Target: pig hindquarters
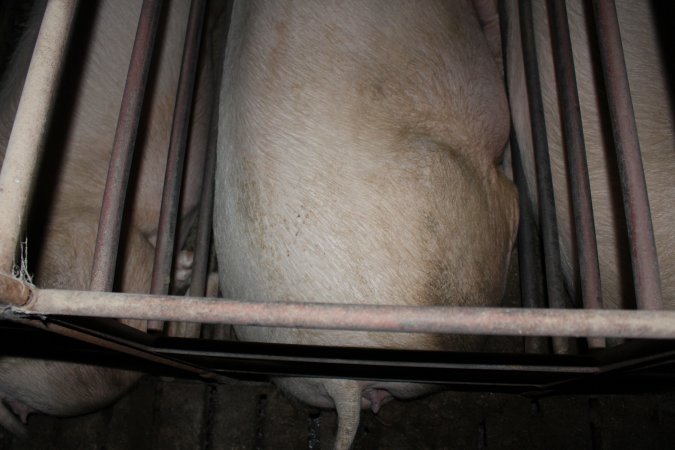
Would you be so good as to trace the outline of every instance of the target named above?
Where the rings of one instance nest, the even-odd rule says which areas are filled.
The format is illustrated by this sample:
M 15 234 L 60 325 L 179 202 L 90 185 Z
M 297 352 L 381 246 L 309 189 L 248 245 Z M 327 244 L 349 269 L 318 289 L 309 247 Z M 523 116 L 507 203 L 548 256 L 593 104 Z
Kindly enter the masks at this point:
M 38 188 L 38 193 L 53 191 L 53 201 L 46 215 L 39 256 L 29 245 L 28 257 L 37 257 L 35 282 L 40 287 L 86 290 L 88 286 L 103 192 L 118 114 L 141 4 L 138 0 L 101 1 L 92 19 L 87 54 L 81 64 L 81 79 L 75 87 L 66 77 L 63 86 L 71 86 L 74 102 L 62 151 L 48 141 L 46 154 L 63 151 L 62 161 L 53 186 Z M 142 293 L 149 291 L 157 223 L 163 186 L 164 171 L 189 4 L 181 1 L 168 4 L 163 13 L 165 30 L 161 44 L 155 49 L 154 62 L 159 65 L 152 74 L 146 95 L 145 120 L 141 123 L 139 142 L 145 146 L 136 157 L 139 184 L 126 199 L 129 228 L 118 264 L 122 268 L 118 285 L 121 291 Z M 57 415 L 81 414 L 102 407 L 124 393 L 139 377 L 140 373 L 71 363 L 2 356 L 0 360 L 0 395 L 5 406 L 25 417 L 25 412 L 36 411 Z M 4 157 L 9 134 L 40 18 L 33 17 L 12 61 L 13 71 L 5 77 L 0 94 L 0 156 Z M 200 187 L 197 183 L 200 154 L 186 161 L 187 181 L 183 192 L 181 215 L 186 218 L 195 209 Z M 193 109 L 193 126 L 189 146 L 205 147 L 206 115 L 210 110 L 208 95 L 200 95 Z M 15 432 L 21 432 L 23 428 L 19 420 L 6 409 L 0 408 L 0 424 Z M 204 88 L 210 74 L 203 69 L 201 83 Z M 44 10 L 44 5 L 37 5 L 36 10 Z
M 214 231 L 223 296 L 253 301 L 286 301 L 405 305 L 497 305 L 503 293 L 507 265 L 517 225 L 516 193 L 498 166 L 509 131 L 508 109 L 501 79 L 470 2 L 414 2 L 369 1 L 341 2 L 339 6 L 322 2 L 236 2 L 227 47 L 220 104 Z M 429 392 L 433 387 L 419 384 L 326 379 L 280 378 L 275 381 L 287 392 L 315 406 L 338 409 L 339 420 L 336 448 L 348 448 L 356 432 L 361 407 L 376 409 L 391 397 L 408 398 Z M 237 337 L 250 341 L 411 349 L 475 350 L 480 342 L 467 337 L 237 327 Z

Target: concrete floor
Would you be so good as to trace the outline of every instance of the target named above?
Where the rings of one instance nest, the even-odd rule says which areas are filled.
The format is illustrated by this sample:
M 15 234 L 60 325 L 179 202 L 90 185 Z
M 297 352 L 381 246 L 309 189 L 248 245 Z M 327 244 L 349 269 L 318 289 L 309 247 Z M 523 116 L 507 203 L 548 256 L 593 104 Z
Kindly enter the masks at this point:
M 148 377 L 113 406 L 97 413 L 66 419 L 35 415 L 28 418 L 29 439 L 22 441 L 0 432 L 0 450 L 39 449 L 209 449 L 330 449 L 337 419 L 334 412 L 320 412 L 288 398 L 271 385 L 213 385 L 190 381 L 161 379 Z M 604 449 L 675 449 L 675 394 L 659 395 L 590 397 L 586 396 L 545 398 L 535 402 L 521 396 L 501 394 L 443 392 L 421 400 L 389 403 L 377 415 L 364 411 L 354 449 Z

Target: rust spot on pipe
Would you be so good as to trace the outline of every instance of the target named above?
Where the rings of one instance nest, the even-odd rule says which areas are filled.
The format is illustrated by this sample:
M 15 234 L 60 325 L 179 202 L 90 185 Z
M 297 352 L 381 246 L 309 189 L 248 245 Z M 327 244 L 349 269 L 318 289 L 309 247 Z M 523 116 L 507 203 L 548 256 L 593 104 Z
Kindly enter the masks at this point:
M 0 302 L 11 305 L 19 306 L 23 306 L 27 304 L 31 298 L 32 294 L 32 288 L 28 285 L 20 280 L 5 274 L 0 274 Z

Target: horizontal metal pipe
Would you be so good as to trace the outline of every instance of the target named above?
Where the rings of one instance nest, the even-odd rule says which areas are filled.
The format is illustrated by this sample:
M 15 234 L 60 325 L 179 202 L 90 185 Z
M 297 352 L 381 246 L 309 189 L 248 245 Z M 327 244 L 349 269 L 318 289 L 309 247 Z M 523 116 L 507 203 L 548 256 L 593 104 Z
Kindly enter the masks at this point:
M 6 273 L 11 273 L 14 263 L 15 254 L 25 218 L 27 206 L 47 132 L 49 119 L 53 109 L 62 71 L 65 53 L 75 12 L 78 4 L 77 0 L 56 0 L 48 2 L 31 61 L 10 136 L 0 176 L 0 262 L 0 270 Z
M 312 303 L 248 302 L 222 299 L 60 290 L 34 288 L 29 302 L 23 307 L 14 307 L 5 313 L 43 315 L 50 314 L 137 319 L 149 319 L 264 326 L 397 332 L 418 332 L 481 335 L 555 336 L 603 336 L 633 338 L 675 338 L 675 311 L 653 311 L 537 309 L 500 308 L 432 307 L 344 305 Z
M 622 189 L 624 207 L 630 244 L 630 250 L 637 307 L 644 309 L 662 309 L 662 295 L 658 261 L 644 173 L 634 113 L 629 86 L 619 27 L 614 0 L 597 0 L 593 2 L 601 60 L 605 83 Z M 643 82 L 649 83 L 650 79 Z

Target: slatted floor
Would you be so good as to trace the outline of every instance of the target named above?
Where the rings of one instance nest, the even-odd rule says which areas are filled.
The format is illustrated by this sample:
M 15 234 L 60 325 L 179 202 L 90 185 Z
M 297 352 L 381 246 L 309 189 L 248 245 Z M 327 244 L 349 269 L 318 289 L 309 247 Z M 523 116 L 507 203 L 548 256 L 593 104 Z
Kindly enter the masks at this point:
M 271 385 L 211 385 L 189 381 L 148 378 L 141 381 L 137 387 L 114 406 L 97 413 L 68 419 L 33 416 L 29 419 L 30 440 L 19 441 L 4 433 L 0 434 L 0 449 L 96 449 L 100 450 L 135 449 L 330 449 L 337 416 L 331 412 L 320 412 L 290 400 Z M 390 403 L 377 415 L 365 411 L 354 449 L 361 449 L 604 449 L 666 449 L 675 447 L 675 395 L 611 396 L 594 399 L 586 396 L 546 398 L 535 402 L 520 396 L 496 394 L 444 392 L 423 400 Z

